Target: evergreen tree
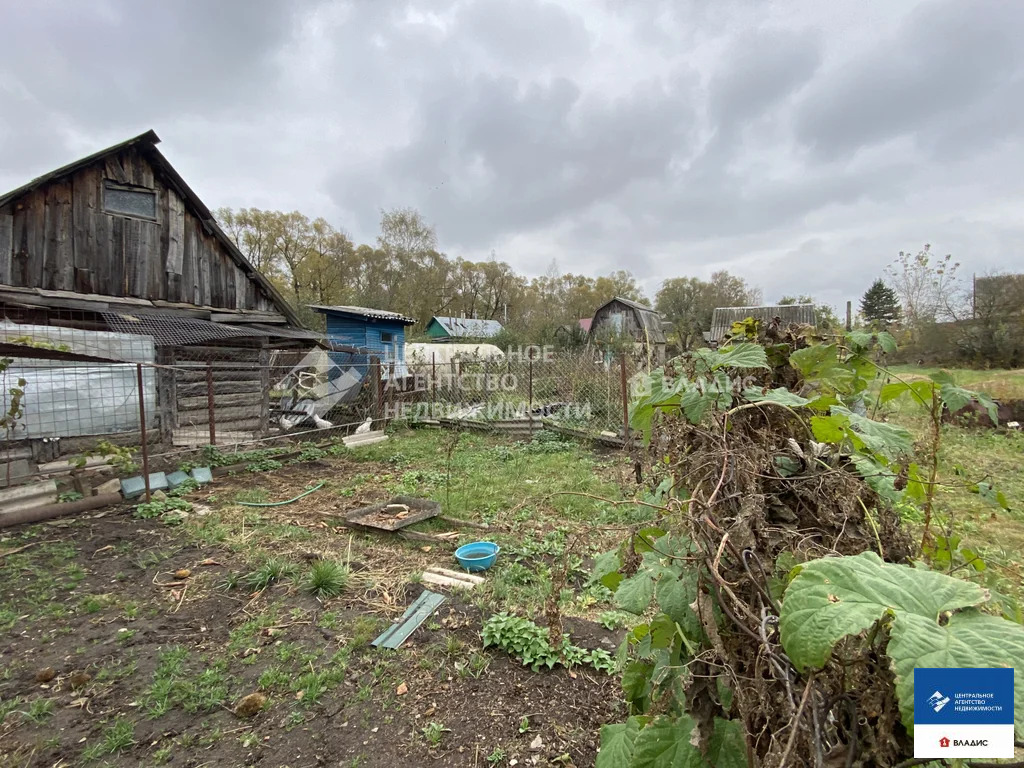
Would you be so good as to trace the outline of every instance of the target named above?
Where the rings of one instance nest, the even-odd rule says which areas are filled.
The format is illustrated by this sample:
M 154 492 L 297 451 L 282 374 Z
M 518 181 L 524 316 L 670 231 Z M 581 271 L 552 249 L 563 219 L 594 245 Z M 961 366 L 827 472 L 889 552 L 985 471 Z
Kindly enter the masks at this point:
M 876 280 L 863 296 L 860 303 L 861 314 L 867 322 L 876 322 L 885 326 L 899 319 L 901 312 L 899 301 L 895 290 L 889 287 L 880 279 Z

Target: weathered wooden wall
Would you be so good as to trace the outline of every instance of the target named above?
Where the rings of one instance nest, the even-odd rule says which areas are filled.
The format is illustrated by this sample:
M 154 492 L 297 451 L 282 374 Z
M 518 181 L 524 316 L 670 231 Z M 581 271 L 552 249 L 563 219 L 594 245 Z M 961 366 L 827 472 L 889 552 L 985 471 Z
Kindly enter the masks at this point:
M 54 181 L 0 208 L 0 284 L 194 304 L 210 307 L 278 312 L 272 298 L 247 275 L 222 244 L 186 206 L 185 200 L 163 181 L 140 149 L 133 146 L 68 176 Z M 156 221 L 103 212 L 104 180 L 156 190 Z
M 643 338 L 643 327 L 638 323 L 635 309 L 617 301 L 612 301 L 599 309 L 593 317 L 591 327 L 591 334 L 597 334 L 615 330 L 613 315 L 623 315 L 621 332 L 639 340 Z

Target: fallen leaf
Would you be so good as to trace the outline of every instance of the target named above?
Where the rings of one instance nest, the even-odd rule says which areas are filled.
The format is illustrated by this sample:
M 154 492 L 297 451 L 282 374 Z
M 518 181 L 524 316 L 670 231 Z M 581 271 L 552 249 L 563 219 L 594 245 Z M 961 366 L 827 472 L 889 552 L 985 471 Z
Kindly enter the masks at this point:
M 199 563 L 200 566 L 222 566 L 222 563 L 212 559 L 208 558 Z
M 179 569 L 174 572 L 175 579 L 188 579 L 191 575 L 191 570 L 182 568 L 184 569 Z
M 398 686 L 396 690 L 396 694 L 400 696 L 405 695 L 408 691 L 407 685 L 403 682 Z
M 428 546 L 424 546 L 420 547 L 421 551 L 428 553 L 432 550 L 432 546 L 426 545 Z
M 530 748 L 532 750 L 538 750 L 542 749 L 544 745 L 543 742 L 542 737 L 538 734 L 532 742 L 531 741 Z

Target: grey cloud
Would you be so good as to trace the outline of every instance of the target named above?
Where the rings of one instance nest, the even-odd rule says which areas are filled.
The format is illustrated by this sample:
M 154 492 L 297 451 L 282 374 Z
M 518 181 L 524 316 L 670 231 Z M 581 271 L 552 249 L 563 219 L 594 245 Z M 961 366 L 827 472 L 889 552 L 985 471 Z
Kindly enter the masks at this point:
M 797 137 L 822 157 L 844 156 L 868 145 L 909 133 L 928 132 L 978 103 L 1005 82 L 1019 75 L 1022 58 L 1018 33 L 1024 20 L 1024 6 L 996 1 L 964 3 L 958 0 L 924 3 L 908 16 L 901 26 L 847 62 L 830 77 L 822 79 L 797 109 Z
M 897 250 L 929 241 L 973 264 L 1014 267 L 1024 246 L 1024 226 L 1017 222 L 1024 195 L 1017 171 L 1024 160 L 1024 56 L 1014 36 L 1024 20 L 1024 5 L 991 1 L 915 0 L 913 6 L 865 0 L 849 11 L 811 0 L 787 3 L 576 0 L 302 0 L 59 3 L 42 0 L 5 9 L 6 47 L 0 66 L 0 185 L 13 186 L 29 176 L 153 126 L 164 139 L 163 149 L 210 205 L 274 207 L 325 216 L 361 241 L 373 241 L 380 208 L 413 205 L 438 227 L 442 248 L 469 258 L 485 258 L 492 249 L 521 270 L 542 274 L 554 257 L 563 270 L 592 273 L 631 268 L 653 295 L 661 278 L 728 267 L 763 285 L 768 300 L 785 293 L 816 293 L 838 305 L 846 293 L 858 294 Z

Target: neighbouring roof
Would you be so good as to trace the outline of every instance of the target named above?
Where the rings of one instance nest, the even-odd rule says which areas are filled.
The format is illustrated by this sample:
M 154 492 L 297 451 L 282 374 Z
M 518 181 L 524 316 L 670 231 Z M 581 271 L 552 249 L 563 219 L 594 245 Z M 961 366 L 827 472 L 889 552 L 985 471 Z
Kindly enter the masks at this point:
M 405 325 L 412 325 L 416 323 L 415 319 L 396 312 L 349 305 L 306 305 L 311 309 L 318 312 L 326 313 L 343 314 L 371 320 L 386 320 L 395 321 Z
M 161 141 L 154 130 L 149 131 L 85 157 L 37 177 L 26 184 L 0 196 L 0 207 L 55 180 L 65 177 L 132 146 L 137 146 L 169 185 L 184 199 L 192 213 L 200 219 L 203 225 L 224 247 L 234 262 L 244 270 L 248 278 L 256 282 L 272 300 L 291 325 L 303 328 L 302 323 L 289 304 L 266 277 L 252 266 L 227 234 L 222 230 L 209 209 L 155 146 Z
M 664 330 L 664 322 L 660 313 L 652 308 L 632 300 L 620 297 L 614 297 L 597 308 L 594 313 L 595 318 L 602 309 L 613 303 L 620 303 L 634 310 L 635 315 L 642 326 L 649 341 L 656 344 L 664 344 L 667 340 Z
M 590 330 L 592 322 L 592 318 L 582 318 L 577 321 L 580 328 L 587 334 Z
M 502 325 L 498 321 L 470 318 L 459 318 L 434 316 L 431 322 L 437 322 L 444 330 L 449 337 L 462 338 L 489 338 L 498 334 L 502 329 Z
M 770 321 L 777 317 L 787 324 L 792 323 L 807 325 L 815 325 L 817 321 L 813 304 L 792 304 L 788 305 L 771 305 L 748 307 L 723 307 L 714 309 L 710 332 L 705 338 L 710 341 L 719 342 L 729 333 L 734 322 L 738 322 L 750 317 L 766 322 Z

